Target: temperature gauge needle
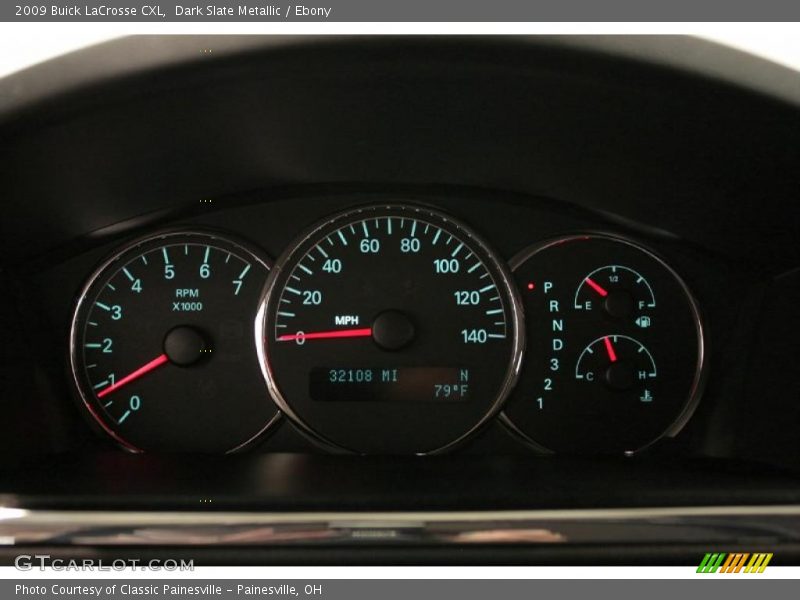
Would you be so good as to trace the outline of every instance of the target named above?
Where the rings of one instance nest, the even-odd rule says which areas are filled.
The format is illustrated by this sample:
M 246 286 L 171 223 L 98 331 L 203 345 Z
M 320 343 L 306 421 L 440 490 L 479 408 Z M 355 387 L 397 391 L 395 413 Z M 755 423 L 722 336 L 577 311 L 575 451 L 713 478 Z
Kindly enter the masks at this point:
M 288 334 L 277 337 L 277 341 L 292 341 L 301 339 L 305 340 L 345 338 L 366 337 L 372 336 L 372 328 L 362 328 L 358 329 L 345 329 L 325 331 L 305 333 Z
M 101 398 L 115 391 L 121 387 L 131 382 L 156 369 L 162 365 L 168 362 L 168 358 L 166 354 L 162 354 L 155 358 L 110 386 L 104 389 L 97 394 L 97 398 Z
M 590 287 L 602 297 L 606 297 L 608 294 L 607 290 L 606 290 L 592 279 L 588 277 L 584 280 Z
M 604 339 L 604 342 L 607 353 L 610 360 L 613 363 L 617 361 L 617 357 L 616 352 L 609 337 L 607 335 Z

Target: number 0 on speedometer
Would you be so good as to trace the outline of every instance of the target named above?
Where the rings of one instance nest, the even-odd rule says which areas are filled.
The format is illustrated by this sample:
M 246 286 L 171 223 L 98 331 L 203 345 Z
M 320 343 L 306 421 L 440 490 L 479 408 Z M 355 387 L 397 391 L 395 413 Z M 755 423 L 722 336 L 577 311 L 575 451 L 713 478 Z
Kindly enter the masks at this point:
M 517 377 L 521 360 L 522 340 L 518 300 L 505 267 L 473 232 L 446 215 L 411 205 L 362 207 L 339 215 L 313 229 L 283 256 L 270 274 L 256 329 L 263 342 L 262 366 L 272 394 L 285 413 L 305 431 L 333 446 L 361 453 L 428 453 L 443 450 L 466 438 L 497 411 Z

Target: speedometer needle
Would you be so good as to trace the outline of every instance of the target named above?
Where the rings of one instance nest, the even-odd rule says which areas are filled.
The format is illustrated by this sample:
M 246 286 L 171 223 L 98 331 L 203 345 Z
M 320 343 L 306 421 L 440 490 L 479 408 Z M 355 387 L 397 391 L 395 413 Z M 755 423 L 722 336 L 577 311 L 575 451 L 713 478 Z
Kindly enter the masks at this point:
M 295 334 L 288 334 L 279 336 L 276 341 L 312 340 L 317 339 L 351 338 L 360 337 L 368 337 L 372 335 L 372 328 L 361 328 L 359 329 L 343 329 L 305 333 L 299 332 Z
M 169 360 L 166 354 L 162 354 L 144 365 L 98 393 L 96 397 L 101 398 L 115 391 L 121 387 L 133 381 L 154 370 L 164 364 Z

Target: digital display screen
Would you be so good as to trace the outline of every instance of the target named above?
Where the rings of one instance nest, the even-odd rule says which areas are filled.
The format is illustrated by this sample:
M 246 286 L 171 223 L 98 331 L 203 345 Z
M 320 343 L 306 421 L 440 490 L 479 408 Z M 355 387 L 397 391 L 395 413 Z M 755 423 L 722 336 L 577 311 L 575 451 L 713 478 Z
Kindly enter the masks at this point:
M 317 367 L 311 370 L 309 385 L 310 396 L 314 401 L 387 402 L 461 402 L 469 399 L 470 379 L 475 369 L 456 367 L 391 367 L 387 368 Z

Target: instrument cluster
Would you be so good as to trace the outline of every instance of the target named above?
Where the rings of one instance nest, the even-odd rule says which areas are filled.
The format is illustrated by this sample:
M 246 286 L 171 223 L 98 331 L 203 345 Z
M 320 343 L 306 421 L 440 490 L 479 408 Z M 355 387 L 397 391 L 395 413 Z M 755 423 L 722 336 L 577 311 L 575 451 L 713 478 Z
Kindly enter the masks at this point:
M 704 326 L 698 304 L 685 281 L 651 248 L 626 236 L 588 231 L 529 241 L 529 246 L 508 260 L 470 226 L 438 207 L 406 202 L 372 202 L 332 214 L 300 233 L 274 262 L 256 243 L 226 231 L 196 227 L 162 230 L 119 247 L 87 279 L 75 305 L 70 330 L 70 370 L 81 408 L 100 431 L 128 451 L 218 453 L 244 451 L 266 438 L 284 417 L 327 450 L 365 454 L 436 454 L 455 448 L 496 418 L 515 439 L 542 453 L 593 454 L 633 453 L 681 430 L 700 400 L 706 367 Z

